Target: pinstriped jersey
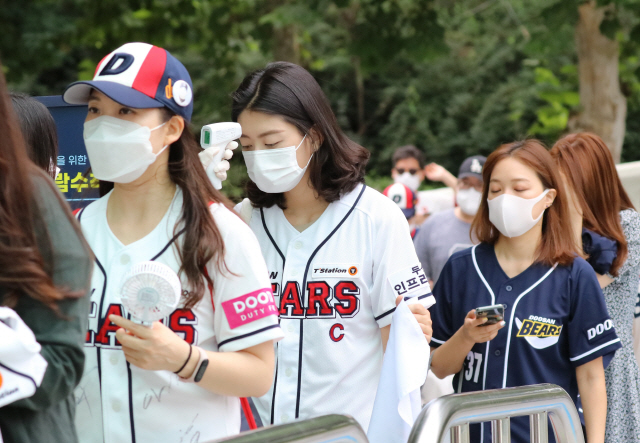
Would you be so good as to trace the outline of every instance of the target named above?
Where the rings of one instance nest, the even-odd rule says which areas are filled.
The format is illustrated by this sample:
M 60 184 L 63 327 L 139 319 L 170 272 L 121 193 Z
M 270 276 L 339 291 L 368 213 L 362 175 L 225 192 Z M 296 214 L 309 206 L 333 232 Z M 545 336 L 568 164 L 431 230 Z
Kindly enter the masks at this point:
M 177 274 L 180 264 L 175 245 L 182 241 L 183 229 L 174 230 L 182 211 L 182 191 L 178 188 L 171 206 L 158 226 L 144 238 L 124 246 L 110 230 L 105 216 L 109 194 L 77 214 L 84 234 L 96 257 L 96 263 L 92 280 L 91 310 L 85 346 L 86 362 L 82 380 L 76 391 L 76 424 L 79 440 L 84 443 L 124 443 L 208 441 L 238 433 L 240 429 L 240 399 L 215 394 L 193 383 L 183 383 L 170 371 L 147 371 L 127 363 L 123 352 L 115 337 L 117 326 L 108 320 L 108 315 L 115 314 L 127 317 L 126 309 L 121 305 L 119 292 L 123 277 L 131 266 L 142 261 L 154 260 L 170 266 Z M 210 209 L 225 243 L 225 264 L 233 274 L 220 272 L 213 262 L 206 268 L 214 283 L 213 292 L 207 290 L 204 297 L 190 310 L 181 306 L 161 321 L 185 341 L 209 351 L 229 352 L 244 349 L 267 341 L 280 339 L 283 335 L 277 320 L 277 310 L 272 296 L 266 267 L 254 235 L 238 217 L 222 205 L 214 204 Z M 183 292 L 189 288 L 183 277 Z
M 282 210 L 277 207 L 254 209 L 250 221 L 250 227 L 256 235 L 267 264 L 285 338 L 276 345 L 277 364 L 272 391 L 255 401 L 263 422 L 277 424 L 333 413 L 348 414 L 356 418 L 364 429 L 368 428 L 380 374 L 383 356 L 380 329 L 390 324 L 397 295 L 429 298 L 430 288 L 413 247 L 406 218 L 392 201 L 373 189 L 360 185 L 339 200 L 331 203 L 315 223 L 300 233 L 287 220 Z

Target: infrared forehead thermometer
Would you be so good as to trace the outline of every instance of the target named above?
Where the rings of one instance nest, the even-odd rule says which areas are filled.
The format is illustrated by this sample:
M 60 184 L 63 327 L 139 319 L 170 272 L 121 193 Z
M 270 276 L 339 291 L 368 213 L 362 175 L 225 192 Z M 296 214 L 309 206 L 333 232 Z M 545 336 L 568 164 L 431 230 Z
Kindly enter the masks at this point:
M 222 182 L 215 174 L 214 169 L 223 159 L 225 151 L 225 146 L 232 141 L 240 138 L 242 131 L 240 124 L 233 122 L 223 122 L 206 125 L 202 129 L 200 143 L 203 149 L 213 148 L 214 147 L 220 150 L 213 158 L 206 171 L 209 178 L 216 189 L 222 189 Z

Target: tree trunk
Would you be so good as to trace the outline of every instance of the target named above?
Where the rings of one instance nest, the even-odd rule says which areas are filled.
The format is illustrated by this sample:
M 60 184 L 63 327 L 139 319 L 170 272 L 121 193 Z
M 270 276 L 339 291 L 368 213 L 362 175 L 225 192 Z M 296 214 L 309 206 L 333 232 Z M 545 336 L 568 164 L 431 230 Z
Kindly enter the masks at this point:
M 626 99 L 621 92 L 619 80 L 619 48 L 617 42 L 609 39 L 600 32 L 599 27 L 605 15 L 606 7 L 596 7 L 596 2 L 592 0 L 579 6 L 579 19 L 575 34 L 579 66 L 580 97 L 582 110 L 577 122 L 577 127 L 571 130 L 587 131 L 594 132 L 602 138 L 609 148 L 616 163 L 620 161 L 625 132 L 626 109 Z
M 274 30 L 274 57 L 276 61 L 285 61 L 298 64 L 301 62 L 300 55 L 300 46 L 297 35 L 296 25 L 290 24 Z

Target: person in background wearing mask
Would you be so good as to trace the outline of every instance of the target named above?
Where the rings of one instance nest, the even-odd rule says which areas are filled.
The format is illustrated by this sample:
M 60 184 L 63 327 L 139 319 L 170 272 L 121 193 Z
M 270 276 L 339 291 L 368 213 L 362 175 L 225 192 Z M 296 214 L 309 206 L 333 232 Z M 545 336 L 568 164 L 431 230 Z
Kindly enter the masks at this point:
M 613 158 L 606 144 L 599 136 L 589 133 L 568 134 L 556 142 L 550 152 L 558 164 L 570 202 L 570 219 L 576 243 L 582 246 L 588 261 L 596 273 L 610 314 L 623 346 L 605 372 L 608 405 L 605 443 L 640 443 L 640 371 L 633 354 L 632 322 L 637 299 L 638 279 L 640 272 L 640 216 L 636 211 L 618 176 Z
M 393 167 L 391 173 L 394 183 L 400 183 L 410 188 L 418 196 L 418 202 L 416 206 L 416 217 L 415 224 L 420 225 L 428 215 L 453 207 L 454 203 L 454 193 L 458 179 L 443 167 L 435 163 L 426 164 L 424 154 L 415 145 L 406 145 L 396 149 L 392 158 Z M 447 188 L 418 192 L 419 187 L 426 177 L 429 181 L 445 183 Z
M 38 166 L 45 171 L 55 180 L 59 169 L 57 165 L 58 143 L 56 126 L 53 117 L 45 105 L 34 98 L 22 93 L 10 92 L 10 96 L 13 108 L 18 118 L 22 135 L 26 145 L 29 158 Z
M 455 374 L 453 386 L 458 393 L 552 382 L 568 392 L 581 414 L 589 443 L 604 443 L 607 402 L 604 370 L 621 344 L 611 320 L 595 271 L 582 257 L 574 238 L 569 217 L 569 202 L 557 166 L 547 149 L 536 139 L 502 145 L 488 157 L 483 172 L 483 189 L 480 208 L 471 226 L 480 244 L 450 256 L 433 290 L 437 302 L 431 309 L 433 320 L 432 355 L 431 370 L 440 378 Z M 529 419 L 525 417 L 511 418 L 512 441 L 519 443 L 530 441 Z M 504 320 L 486 325 L 487 317 L 477 317 L 475 308 L 499 304 L 504 307 Z M 471 441 L 485 443 L 491 442 L 491 426 L 483 423 L 470 426 Z M 549 426 L 549 442 L 555 442 L 553 427 Z
M 419 226 L 415 221 L 417 216 L 415 206 L 417 202 L 416 194 L 409 188 L 407 186 L 400 183 L 396 183 L 388 186 L 382 193 L 396 203 L 405 216 L 409 225 L 411 236 L 413 239 L 419 230 Z
M 446 262 L 453 253 L 470 247 L 477 242 L 471 235 L 471 224 L 481 203 L 483 181 L 482 176 L 482 169 L 486 160 L 484 156 L 477 155 L 465 159 L 460 167 L 456 187 L 457 193 L 456 198 L 458 206 L 453 209 L 437 213 L 429 217 L 421 227 L 414 239 L 414 244 L 418 256 L 425 272 L 432 282 L 432 287 L 437 281 L 440 273 Z

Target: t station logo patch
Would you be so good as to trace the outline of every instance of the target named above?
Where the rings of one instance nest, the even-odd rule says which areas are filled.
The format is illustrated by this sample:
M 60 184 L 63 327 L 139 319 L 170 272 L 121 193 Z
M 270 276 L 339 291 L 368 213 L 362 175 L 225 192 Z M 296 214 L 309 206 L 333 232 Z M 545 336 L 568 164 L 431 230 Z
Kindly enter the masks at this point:
M 277 315 L 278 312 L 272 292 L 270 288 L 264 288 L 224 302 L 223 301 L 222 305 L 231 330 L 246 324 L 252 322 L 270 315 Z
M 312 269 L 312 278 L 357 278 L 359 271 L 358 265 L 342 264 L 317 264 Z

